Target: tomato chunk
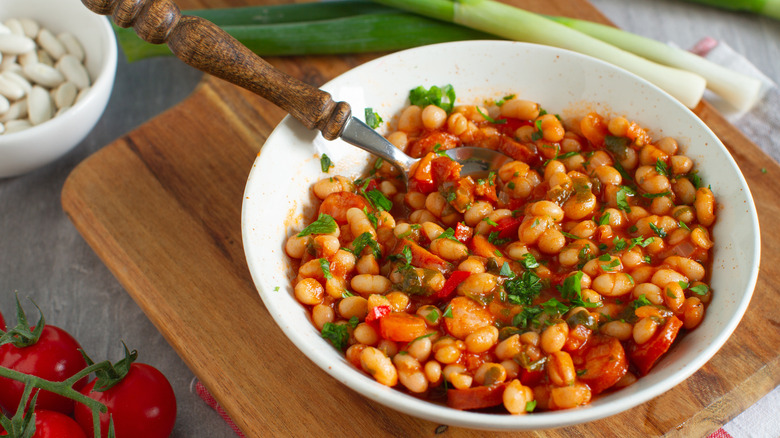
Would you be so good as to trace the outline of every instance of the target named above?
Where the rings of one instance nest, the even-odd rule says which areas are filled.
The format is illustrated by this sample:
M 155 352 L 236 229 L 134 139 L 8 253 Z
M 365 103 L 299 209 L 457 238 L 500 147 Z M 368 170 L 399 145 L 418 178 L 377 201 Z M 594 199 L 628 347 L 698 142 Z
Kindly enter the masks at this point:
M 403 239 L 397 244 L 393 253 L 400 253 L 404 247 L 409 246 L 412 257 L 411 264 L 414 266 L 438 271 L 446 275 L 454 269 L 453 265 L 419 245 L 413 241 L 407 239 Z
M 380 333 L 383 338 L 399 342 L 409 342 L 421 336 L 425 335 L 427 326 L 424 320 L 419 316 L 401 312 L 390 313 L 379 319 L 380 325 Z
M 365 322 L 370 323 L 378 320 L 392 312 L 392 308 L 388 305 L 380 305 L 371 309 L 366 317 Z
M 503 383 L 488 387 L 482 386 L 464 389 L 449 389 L 447 392 L 447 405 L 452 408 L 460 410 L 469 410 L 486 408 L 501 405 L 503 402 L 503 394 L 508 384 Z
M 611 337 L 597 335 L 592 337 L 585 346 L 582 355 L 583 363 L 578 368 L 578 378 L 589 386 L 593 395 L 599 394 L 616 383 L 628 372 L 628 363 L 624 349 L 619 340 Z
M 409 155 L 413 157 L 421 157 L 429 153 L 434 152 L 434 149 L 444 151 L 459 146 L 461 142 L 458 136 L 442 131 L 431 131 L 412 143 L 409 147 Z
M 325 198 L 319 208 L 319 213 L 331 215 L 339 225 L 343 225 L 347 223 L 346 213 L 351 208 L 357 208 L 362 209 L 369 206 L 368 201 L 363 197 L 350 192 L 343 191 L 332 193 Z
M 631 361 L 637 368 L 642 375 L 646 375 L 662 355 L 666 353 L 675 340 L 678 333 L 683 324 L 681 320 L 674 316 L 670 316 L 667 320 L 663 327 L 659 330 L 645 343 L 638 345 L 631 340 L 628 346 L 628 354 Z
M 446 281 L 444 285 L 441 290 L 436 293 L 436 297 L 440 299 L 445 299 L 449 298 L 451 294 L 455 291 L 456 287 L 472 274 L 467 271 L 454 271 L 451 275 Z

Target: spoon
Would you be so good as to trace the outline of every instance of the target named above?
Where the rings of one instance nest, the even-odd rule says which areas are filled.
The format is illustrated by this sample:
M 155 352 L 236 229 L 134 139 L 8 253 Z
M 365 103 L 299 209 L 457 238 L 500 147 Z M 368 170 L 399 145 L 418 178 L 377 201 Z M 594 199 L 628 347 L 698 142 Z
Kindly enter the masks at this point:
M 83 4 L 94 12 L 103 15 L 112 15 L 114 23 L 121 27 L 133 27 L 138 36 L 152 44 L 166 43 L 175 55 L 190 66 L 233 83 L 265 98 L 287 112 L 309 129 L 318 129 L 327 140 L 341 139 L 382 158 L 399 168 L 407 185 L 411 168 L 418 160 L 407 155 L 394 146 L 379 133 L 351 115 L 351 108 L 347 102 L 334 102 L 330 94 L 279 71 L 216 25 L 202 18 L 181 14 L 177 5 L 171 0 L 82 0 Z M 499 152 L 479 147 L 459 147 L 444 152 L 452 159 L 462 165 L 461 176 L 482 175 L 513 159 Z

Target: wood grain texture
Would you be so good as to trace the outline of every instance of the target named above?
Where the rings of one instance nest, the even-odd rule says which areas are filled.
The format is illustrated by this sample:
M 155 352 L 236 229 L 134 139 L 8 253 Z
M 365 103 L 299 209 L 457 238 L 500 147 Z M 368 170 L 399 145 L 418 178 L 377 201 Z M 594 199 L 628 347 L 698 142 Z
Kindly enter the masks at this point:
M 336 431 L 343 436 L 433 436 L 438 425 L 399 413 L 365 399 L 340 384 L 302 356 L 265 311 L 246 268 L 241 240 L 240 212 L 245 181 L 256 153 L 285 113 L 259 97 L 220 80 L 207 77 L 189 99 L 101 150 L 76 168 L 63 187 L 62 206 L 82 235 L 193 371 L 202 380 L 247 436 L 330 436 Z M 780 382 L 780 357 L 776 348 L 780 340 L 780 321 L 775 310 L 780 304 L 777 286 L 768 280 L 779 275 L 780 249 L 776 241 L 763 238 L 761 272 L 752 302 L 743 321 L 721 351 L 697 373 L 667 393 L 617 416 L 584 425 L 527 434 L 548 437 L 579 436 L 704 436 L 760 398 Z M 772 229 L 780 216 L 780 185 L 759 170 L 766 167 L 770 174 L 780 174 L 780 167 L 707 105 L 702 103 L 695 111 L 719 135 L 741 167 L 756 200 L 762 229 Z M 269 58 L 274 67 L 316 86 L 373 56 Z M 512 0 L 513 4 L 541 12 L 577 16 L 602 21 L 607 20 L 585 0 Z M 237 6 L 248 3 L 240 0 L 178 1 L 182 8 Z M 475 432 L 450 426 L 444 436 L 475 436 Z M 333 412 L 360 412 L 347 419 Z M 480 437 L 506 434 L 479 433 Z

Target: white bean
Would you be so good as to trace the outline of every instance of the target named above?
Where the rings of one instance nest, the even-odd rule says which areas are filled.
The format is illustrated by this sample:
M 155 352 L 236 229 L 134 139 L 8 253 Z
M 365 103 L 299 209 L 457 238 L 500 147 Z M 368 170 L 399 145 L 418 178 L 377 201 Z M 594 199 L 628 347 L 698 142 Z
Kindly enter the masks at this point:
M 53 115 L 53 107 L 51 97 L 45 88 L 38 86 L 34 86 L 28 97 L 28 102 L 29 120 L 34 125 L 40 124 L 50 119 Z
M 24 97 L 25 93 L 23 88 L 18 84 L 7 78 L 0 74 L 0 94 L 6 97 L 11 100 L 16 100 Z
M 88 72 L 84 66 L 74 55 L 67 54 L 62 56 L 56 65 L 56 67 L 64 76 L 68 81 L 72 82 L 80 89 L 87 88 L 90 84 L 90 80 Z
M 78 91 L 77 86 L 73 83 L 68 81 L 62 84 L 53 91 L 53 97 L 55 104 L 58 109 L 72 106 L 75 102 Z
M 47 29 L 41 29 L 36 40 L 38 44 L 42 48 L 55 60 L 59 60 L 66 52 L 65 46 Z
M 20 86 L 24 90 L 25 94 L 30 93 L 32 86 L 23 76 L 18 73 L 8 70 L 10 71 L 5 71 L 0 74 L 10 81 Z
M 57 35 L 58 40 L 62 43 L 65 48 L 66 48 L 67 52 L 77 58 L 80 62 L 84 62 L 85 58 L 85 53 L 82 45 L 72 34 L 67 32 L 64 32 Z
M 40 63 L 30 64 L 23 67 L 24 74 L 31 80 L 42 86 L 49 88 L 53 88 L 65 81 L 65 76 L 58 70 L 53 67 L 47 65 L 39 62 Z
M 0 96 L 0 115 L 3 114 L 8 111 L 10 107 L 10 103 L 8 99 L 4 96 Z
M 39 24 L 35 21 L 31 19 L 27 18 L 20 18 L 19 21 L 22 27 L 25 36 L 29 38 L 35 38 L 38 34 L 41 28 Z
M 25 36 L 12 33 L 0 34 L 0 51 L 7 54 L 18 55 L 28 52 L 35 49 L 35 42 L 31 39 Z
M 19 19 L 12 18 L 7 20 L 4 24 L 9 29 L 10 33 L 22 36 L 24 35 L 24 29 Z
M 5 135 L 10 134 L 16 132 L 22 131 L 31 127 L 32 126 L 29 121 L 25 120 L 13 120 L 5 123 Z

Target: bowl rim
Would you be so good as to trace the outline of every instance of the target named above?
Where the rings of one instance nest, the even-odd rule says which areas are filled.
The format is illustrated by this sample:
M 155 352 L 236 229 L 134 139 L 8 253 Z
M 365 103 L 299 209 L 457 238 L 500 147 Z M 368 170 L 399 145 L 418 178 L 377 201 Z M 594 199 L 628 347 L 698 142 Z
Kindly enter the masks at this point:
M 23 130 L 8 134 L 0 135 L 0 151 L 4 146 L 12 147 L 19 142 L 32 141 L 44 131 L 36 128 L 43 127 L 57 130 L 57 124 L 71 124 L 79 118 L 80 109 L 86 106 L 91 106 L 100 90 L 113 87 L 118 61 L 118 54 L 117 41 L 111 23 L 107 17 L 95 14 L 100 23 L 100 31 L 96 36 L 104 40 L 106 49 L 103 53 L 103 58 L 97 73 L 85 95 L 60 116 L 54 117 L 40 124 Z
M 529 43 L 493 40 L 442 43 L 408 49 L 383 56 L 360 65 L 329 81 L 322 88 L 327 91 L 332 83 L 338 80 L 345 74 L 363 69 L 369 69 L 389 58 L 404 56 L 409 52 L 423 50 L 438 50 L 444 46 L 459 45 L 503 44 L 518 47 L 528 47 L 556 54 L 561 54 L 597 64 L 621 75 L 626 75 L 670 99 L 672 103 L 690 114 L 693 122 L 709 133 L 715 142 L 713 146 L 721 148 L 727 162 L 734 170 L 746 198 L 753 234 L 754 251 L 747 284 L 739 302 L 733 306 L 736 310 L 717 335 L 703 348 L 695 359 L 689 362 L 660 384 L 656 384 L 634 393 L 628 398 L 623 397 L 598 406 L 590 405 L 575 409 L 543 412 L 522 416 L 461 411 L 410 396 L 394 388 L 385 387 L 352 367 L 324 366 L 330 358 L 323 349 L 306 349 L 310 343 L 296 330 L 286 329 L 270 292 L 263 284 L 263 280 L 252 266 L 262 248 L 256 248 L 249 241 L 249 196 L 253 188 L 254 174 L 259 171 L 266 159 L 263 153 L 258 154 L 247 181 L 242 210 L 242 235 L 246 259 L 255 285 L 267 309 L 277 324 L 298 349 L 324 371 L 357 393 L 381 404 L 410 415 L 445 424 L 483 430 L 526 430 L 561 427 L 596 420 L 620 413 L 644 403 L 673 388 L 696 372 L 717 353 L 739 324 L 750 302 L 757 280 L 760 257 L 760 230 L 754 201 L 743 175 L 733 158 L 720 140 L 702 120 L 686 107 L 655 85 L 619 67 L 589 56 L 563 49 Z M 282 131 L 297 123 L 288 114 L 267 139 L 265 144 L 272 144 Z

